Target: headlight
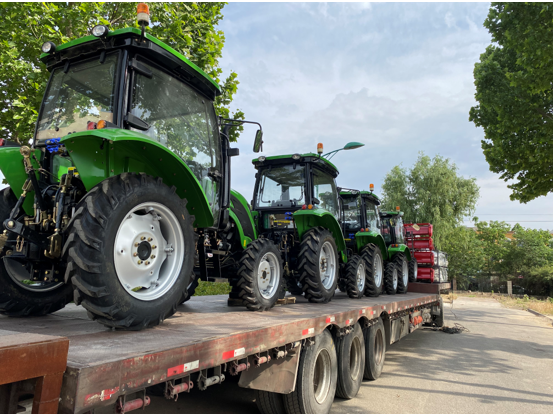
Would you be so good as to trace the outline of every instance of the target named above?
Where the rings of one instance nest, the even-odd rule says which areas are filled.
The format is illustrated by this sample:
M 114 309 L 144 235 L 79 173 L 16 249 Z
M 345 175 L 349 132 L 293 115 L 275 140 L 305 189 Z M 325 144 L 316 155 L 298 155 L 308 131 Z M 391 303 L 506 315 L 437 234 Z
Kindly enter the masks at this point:
M 266 157 L 264 156 L 260 156 L 259 158 L 258 156 L 258 161 L 260 162 L 264 162 L 266 159 Z
M 106 25 L 97 25 L 93 27 L 92 31 L 92 35 L 96 37 L 106 37 L 109 31 Z
M 51 53 L 55 51 L 56 47 L 56 46 L 53 42 L 49 41 L 47 41 L 42 45 L 41 49 L 43 53 Z
M 299 160 L 301 158 L 300 154 L 293 154 L 292 157 L 294 160 Z

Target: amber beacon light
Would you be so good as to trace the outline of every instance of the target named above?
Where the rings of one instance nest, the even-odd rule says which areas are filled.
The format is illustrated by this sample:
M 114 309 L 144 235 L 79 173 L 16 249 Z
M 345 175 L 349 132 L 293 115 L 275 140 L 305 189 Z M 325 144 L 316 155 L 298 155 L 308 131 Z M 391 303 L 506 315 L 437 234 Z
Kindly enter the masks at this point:
M 142 26 L 148 26 L 150 22 L 150 14 L 148 5 L 145 3 L 139 3 L 137 6 L 137 19 L 138 23 Z

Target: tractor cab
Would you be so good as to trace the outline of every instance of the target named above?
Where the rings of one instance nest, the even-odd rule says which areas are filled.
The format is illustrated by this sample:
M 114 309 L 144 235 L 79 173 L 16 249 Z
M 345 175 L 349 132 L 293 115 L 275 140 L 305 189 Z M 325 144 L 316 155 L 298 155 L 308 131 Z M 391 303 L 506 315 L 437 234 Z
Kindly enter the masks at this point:
M 405 244 L 405 231 L 402 218 L 403 212 L 399 211 L 399 207 L 397 207 L 396 211 L 380 211 L 380 218 L 382 221 L 382 234 L 387 246 L 394 245 L 401 245 Z
M 376 195 L 371 191 L 361 191 L 349 189 L 340 189 L 340 196 L 342 207 L 342 226 L 347 245 L 355 243 L 355 233 L 362 231 L 369 231 L 381 234 L 381 224 L 378 207 L 380 205 L 380 201 Z

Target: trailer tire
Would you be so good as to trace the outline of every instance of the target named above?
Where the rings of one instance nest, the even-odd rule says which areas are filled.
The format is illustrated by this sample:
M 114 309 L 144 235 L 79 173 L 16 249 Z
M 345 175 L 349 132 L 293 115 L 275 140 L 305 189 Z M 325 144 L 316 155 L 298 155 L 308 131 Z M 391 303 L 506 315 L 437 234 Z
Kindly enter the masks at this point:
M 305 297 L 311 302 L 318 303 L 328 303 L 334 295 L 337 285 L 339 274 L 338 252 L 334 238 L 331 232 L 324 228 L 320 227 L 315 227 L 307 232 L 303 237 L 300 247 L 300 252 L 298 256 L 298 270 L 300 274 L 300 280 Z M 325 270 L 329 268 L 328 276 L 323 279 L 321 273 L 321 265 Z
M 337 338 L 336 342 L 336 346 L 338 362 L 338 371 L 336 395 L 341 398 L 348 399 L 354 398 L 357 394 L 360 388 L 363 379 L 365 366 L 365 344 L 363 330 L 358 322 L 354 327 L 353 332 L 347 335 Z
M 384 263 L 381 252 L 379 247 L 373 244 L 369 244 L 363 248 L 361 252 L 361 257 L 366 265 L 367 273 L 365 295 L 371 297 L 378 297 L 382 292 L 384 284 Z
M 440 311 L 438 315 L 433 315 L 433 325 L 441 329 L 444 325 L 444 315 L 443 304 L 443 300 L 440 296 L 439 303 L 439 309 Z
M 284 395 L 282 394 L 272 392 L 256 390 L 256 403 L 259 410 L 261 414 L 287 414 L 285 409 L 284 400 Z
M 194 262 L 195 238 L 193 227 L 194 217 L 189 215 L 186 204 L 175 192 L 175 188 L 164 185 L 161 178 L 156 179 L 145 174 L 124 173 L 107 179 L 96 186 L 84 197 L 69 226 L 69 236 L 63 250 L 63 255 L 69 259 L 66 278 L 72 280 L 77 296 L 91 318 L 107 327 L 124 330 L 138 330 L 160 324 L 166 318 L 175 313 L 190 282 L 190 276 Z M 134 248 L 138 259 L 144 260 L 164 259 L 150 264 L 159 266 L 159 277 L 147 288 L 143 287 L 146 281 L 131 278 L 156 270 L 140 267 L 132 268 L 133 272 L 125 273 L 134 262 L 131 255 Z M 166 252 L 153 243 L 160 244 L 167 243 L 174 249 Z M 133 243 L 132 238 L 144 233 L 141 243 Z M 115 245 L 122 249 L 121 256 L 116 256 Z M 145 259 L 152 252 L 153 258 Z
M 403 294 L 407 293 L 408 284 L 409 280 L 409 266 L 405 256 L 403 253 L 399 253 L 394 256 L 393 261 L 396 266 L 398 271 L 397 292 L 399 294 Z
M 413 257 L 409 263 L 409 282 L 412 283 L 417 281 L 418 273 L 418 263 L 415 257 Z
M 384 288 L 386 293 L 390 295 L 395 295 L 397 290 L 398 284 L 398 270 L 396 266 L 393 262 L 385 262 L 384 283 Z
M 300 355 L 295 391 L 289 394 L 284 395 L 284 399 L 286 410 L 288 414 L 328 414 L 332 405 L 336 391 L 337 375 L 337 356 L 332 336 L 327 329 L 320 334 L 314 337 L 314 344 L 308 346 L 304 346 Z M 317 389 L 314 389 L 314 384 L 318 385 Z
M 380 377 L 384 365 L 386 349 L 386 336 L 382 319 L 379 318 L 377 323 L 364 330 L 365 346 L 365 361 L 364 378 L 368 380 L 375 380 Z
M 349 297 L 358 299 L 363 297 L 366 289 L 366 282 L 368 270 L 365 262 L 358 254 L 353 254 L 346 265 L 345 277 L 346 283 L 346 290 Z
M 73 299 L 73 290 L 70 284 L 62 284 L 54 289 L 44 292 L 38 290 L 34 291 L 25 288 L 19 285 L 9 274 L 3 259 L 6 249 L 6 247 L 0 251 L 0 314 L 12 317 L 42 316 L 60 310 Z M 9 218 L 12 210 L 17 203 L 17 199 L 10 187 L 0 190 L 0 235 L 3 231 L 2 222 Z
M 243 253 L 238 265 L 239 269 L 237 275 L 238 279 L 237 286 L 240 291 L 239 296 L 243 301 L 248 310 L 255 311 L 265 311 L 271 309 L 275 305 L 282 290 L 283 276 L 283 266 L 280 252 L 275 244 L 271 240 L 265 239 L 257 239 L 250 243 Z

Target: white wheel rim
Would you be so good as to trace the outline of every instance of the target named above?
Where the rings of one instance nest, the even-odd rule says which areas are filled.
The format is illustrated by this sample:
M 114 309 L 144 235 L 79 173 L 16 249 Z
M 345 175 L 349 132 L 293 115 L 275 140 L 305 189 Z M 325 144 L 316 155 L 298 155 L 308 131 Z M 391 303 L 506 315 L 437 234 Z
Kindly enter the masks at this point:
M 414 279 L 417 280 L 418 276 L 418 264 L 415 260 L 414 267 Z
M 325 289 L 329 289 L 333 286 L 336 275 L 336 257 L 333 250 L 331 243 L 328 241 L 323 244 L 320 252 L 319 263 L 319 267 L 321 279 L 322 284 Z
M 408 264 L 406 260 L 403 260 L 402 271 L 403 285 L 406 286 L 407 286 L 409 278 L 409 271 Z
M 382 283 L 383 275 L 383 263 L 381 258 L 380 255 L 375 255 L 375 261 L 374 268 L 375 270 L 374 281 L 377 288 L 381 288 L 380 287 Z
M 152 301 L 163 296 L 171 289 L 178 279 L 182 266 L 184 255 L 184 239 L 179 221 L 173 212 L 164 205 L 155 202 L 141 203 L 129 211 L 120 225 L 115 238 L 114 249 L 114 263 L 117 276 L 122 286 L 131 296 L 144 301 Z
M 259 291 L 262 297 L 266 299 L 271 299 L 275 294 L 279 285 L 280 279 L 280 268 L 278 260 L 274 253 L 269 252 L 263 256 L 259 264 L 257 275 L 257 279 Z
M 398 285 L 398 272 L 396 267 L 393 271 L 393 277 L 392 275 L 393 285 L 393 289 L 396 290 Z
M 357 272 L 356 276 L 357 280 L 357 287 L 359 292 L 364 292 L 365 286 L 365 266 L 364 264 L 361 260 L 357 268 Z

